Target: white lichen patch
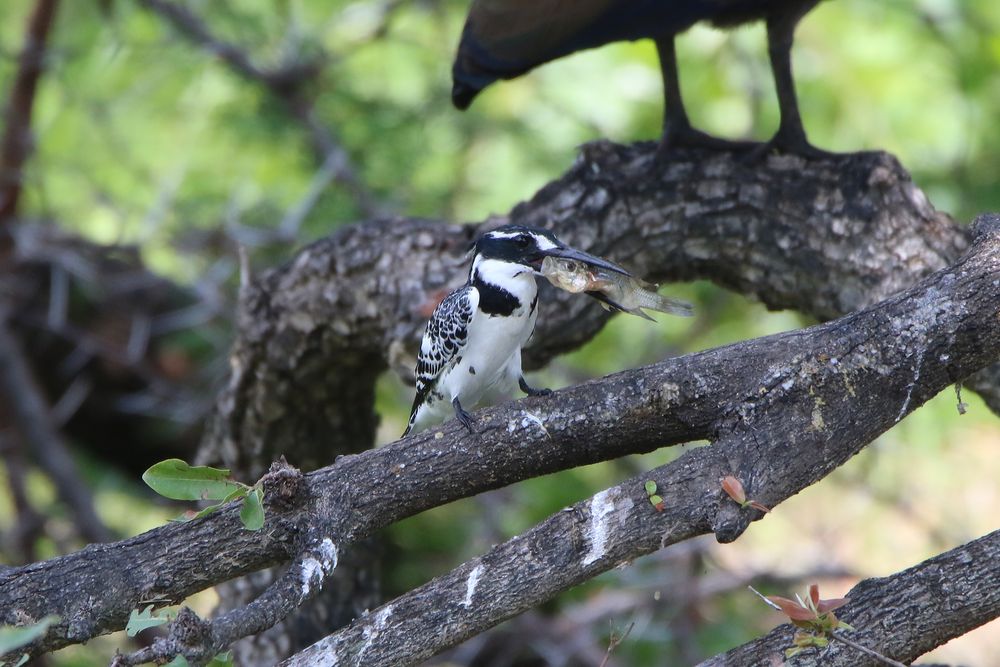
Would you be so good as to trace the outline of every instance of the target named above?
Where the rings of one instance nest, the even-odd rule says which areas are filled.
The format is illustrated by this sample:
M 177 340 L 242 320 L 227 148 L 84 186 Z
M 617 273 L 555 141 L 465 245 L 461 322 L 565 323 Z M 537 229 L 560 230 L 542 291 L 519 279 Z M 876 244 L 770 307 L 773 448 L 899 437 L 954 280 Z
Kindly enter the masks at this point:
M 330 538 L 325 538 L 320 544 L 315 555 L 311 555 L 303 559 L 300 572 L 301 594 L 303 599 L 309 596 L 313 586 L 321 586 L 324 580 L 331 574 L 338 564 L 338 551 L 336 546 Z
M 301 567 L 300 579 L 301 583 L 301 594 L 302 598 L 306 598 L 310 593 L 313 585 L 318 585 L 322 583 L 323 579 L 322 565 L 318 560 L 312 557 L 309 557 L 303 560 Z
M 612 488 L 595 495 L 590 504 L 590 521 L 585 531 L 585 535 L 589 545 L 589 550 L 582 560 L 582 565 L 586 566 L 605 556 L 608 541 L 612 527 L 612 518 L 617 514 L 619 522 L 624 522 L 628 512 L 634 506 L 630 498 L 620 498 L 621 494 L 620 489 Z
M 370 647 L 373 642 L 385 628 L 388 620 L 392 613 L 392 605 L 387 605 L 376 613 L 368 624 L 364 627 L 362 639 L 363 643 L 359 649 L 357 655 L 359 661 L 362 656 Z M 363 664 L 359 662 L 356 664 Z
M 467 580 L 465 597 L 460 604 L 466 608 L 470 608 L 472 603 L 472 599 L 481 576 L 484 570 L 484 566 L 480 563 L 471 572 Z

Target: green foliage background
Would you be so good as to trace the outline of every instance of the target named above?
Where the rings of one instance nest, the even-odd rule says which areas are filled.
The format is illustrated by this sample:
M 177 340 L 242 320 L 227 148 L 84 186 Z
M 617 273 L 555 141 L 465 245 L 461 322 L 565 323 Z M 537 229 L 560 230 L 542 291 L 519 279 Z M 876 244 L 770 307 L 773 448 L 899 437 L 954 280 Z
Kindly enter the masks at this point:
M 471 222 L 508 209 L 566 170 L 582 142 L 604 137 L 623 142 L 657 137 L 661 112 L 659 72 L 651 43 L 620 44 L 574 56 L 489 90 L 464 115 L 450 107 L 450 62 L 468 3 L 448 0 L 342 2 L 338 0 L 192 0 L 188 3 L 219 37 L 241 44 L 261 67 L 319 54 L 329 59 L 315 93 L 317 115 L 345 147 L 361 179 L 390 212 Z M 36 150 L 27 175 L 23 212 L 102 242 L 136 242 L 154 268 L 182 282 L 195 282 L 226 250 L 200 241 L 221 228 L 233 234 L 275 227 L 306 193 L 318 166 L 307 135 L 262 87 L 236 76 L 220 61 L 181 38 L 159 17 L 130 2 L 62 2 L 34 118 Z M 996 445 L 1000 438 L 997 420 L 973 397 L 969 414 L 959 419 L 952 394 L 931 402 L 830 478 L 785 504 L 733 546 L 701 545 L 697 559 L 658 554 L 571 592 L 543 611 L 556 617 L 617 590 L 660 600 L 642 611 L 608 613 L 593 623 L 594 645 L 605 646 L 609 626 L 638 625 L 616 654 L 629 665 L 680 664 L 725 649 L 778 622 L 740 589 L 699 600 L 695 612 L 670 601 L 679 579 L 768 572 L 788 578 L 827 567 L 862 576 L 886 574 L 994 528 L 982 507 L 998 507 Z M 838 151 L 885 149 L 897 155 L 937 207 L 964 221 L 985 210 L 1000 210 L 1000 3 L 956 0 L 829 0 L 809 15 L 799 29 L 794 57 L 805 125 L 816 145 Z M 669 451 L 563 473 L 429 512 L 391 528 L 386 537 L 395 548 L 387 578 L 390 593 L 418 584 L 602 487 L 675 456 Z M 674 355 L 807 324 L 794 313 L 773 313 L 705 282 L 668 288 L 696 303 L 700 315 L 692 322 L 661 317 L 658 325 L 620 316 L 587 347 L 555 362 L 535 383 L 556 387 Z M 699 126 L 718 135 L 764 139 L 777 126 L 777 112 L 761 25 L 726 33 L 696 27 L 679 41 L 682 83 L 690 115 Z M 87 468 L 104 520 L 126 535 L 148 529 L 175 512 L 149 502 L 138 481 L 91 463 Z M 356 202 L 342 187 L 328 187 L 305 220 L 299 243 L 361 218 Z M 9 90 L 30 2 L 0 2 L 0 90 Z M 383 442 L 397 438 L 410 400 L 409 390 L 388 375 L 379 390 Z M 999 665 L 1000 646 L 981 631 L 941 658 Z M 117 637 L 62 652 L 55 665 L 103 664 Z M 66 519 L 40 475 L 30 489 L 55 522 Z M 263 267 L 290 256 L 298 243 L 258 248 L 255 263 Z M 853 577 L 829 579 L 830 595 L 845 593 Z M 5 494 L 0 497 L 0 528 L 13 513 Z M 194 602 L 210 607 L 210 594 Z

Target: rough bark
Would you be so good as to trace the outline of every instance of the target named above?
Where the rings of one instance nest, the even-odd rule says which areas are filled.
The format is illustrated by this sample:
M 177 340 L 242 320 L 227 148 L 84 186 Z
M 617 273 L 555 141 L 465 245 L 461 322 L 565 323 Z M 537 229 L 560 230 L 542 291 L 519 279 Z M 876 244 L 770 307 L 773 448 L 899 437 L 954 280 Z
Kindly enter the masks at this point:
M 511 222 L 549 227 L 570 244 L 612 258 L 654 281 L 707 278 L 762 300 L 770 308 L 794 308 L 825 320 L 876 302 L 957 258 L 968 242 L 965 230 L 935 210 L 893 157 L 879 152 L 808 162 L 793 156 L 774 156 L 750 166 L 725 153 L 688 151 L 664 167 L 654 166 L 655 144 L 622 146 L 601 142 L 586 146 L 569 172 L 507 215 L 487 220 L 486 226 Z M 387 364 L 405 377 L 413 367 L 413 354 L 430 310 L 445 293 L 465 280 L 467 248 L 479 229 L 397 217 L 348 227 L 303 249 L 284 266 L 264 274 L 245 291 L 229 383 L 221 395 L 199 460 L 222 461 L 249 479 L 258 475 L 281 453 L 308 471 L 338 455 L 371 447 L 378 418 L 373 409 L 374 383 Z M 589 302 L 544 286 L 539 323 L 524 360 L 533 369 L 592 338 L 609 317 Z M 1000 411 L 1000 370 L 991 377 L 975 376 L 967 384 Z M 355 609 L 345 598 L 333 601 L 340 624 L 351 619 Z M 246 601 L 258 588 L 236 594 L 226 608 Z M 354 579 L 345 567 L 337 575 Z
M 983 582 L 1000 582 L 1000 530 L 930 559 L 893 576 L 863 580 L 848 593 L 849 604 L 837 612 L 838 617 L 855 627 L 856 631 L 842 633 L 853 641 L 906 664 L 936 647 L 989 621 L 1000 615 L 1000 586 L 992 585 L 982 586 Z M 792 645 L 793 627 L 786 623 L 763 637 L 701 663 L 697 667 L 736 667 L 771 664 L 773 656 L 782 659 L 784 650 Z M 793 667 L 879 667 L 882 663 L 847 646 L 834 642 L 824 650 L 811 649 L 789 662 Z
M 798 158 L 774 156 L 759 168 L 746 167 L 725 154 L 693 154 L 656 172 L 653 145 L 622 147 L 603 143 L 589 146 L 566 175 L 505 216 L 488 220 L 489 226 L 510 222 L 548 226 L 571 245 L 612 258 L 653 281 L 707 278 L 757 298 L 771 308 L 793 308 L 824 320 L 882 300 L 957 258 L 968 242 L 966 231 L 933 209 L 895 160 L 887 154 L 866 153 L 806 164 Z M 476 229 L 421 220 L 391 219 L 348 227 L 303 249 L 289 264 L 263 275 L 246 291 L 228 386 L 222 391 L 202 458 L 227 461 L 253 476 L 281 453 L 307 469 L 325 463 L 331 451 L 348 452 L 369 446 L 374 435 L 373 385 L 380 370 L 415 349 L 430 309 L 445 292 L 465 281 L 465 255 Z M 530 369 L 592 338 L 609 316 L 587 300 L 546 289 L 535 334 L 524 357 Z M 986 382 L 982 388 L 995 410 L 1000 410 L 1000 394 Z
M 557 392 L 552 397 L 527 399 L 476 413 L 478 435 L 472 436 L 454 422 L 385 447 L 345 457 L 297 482 L 289 475 L 269 484 L 269 520 L 260 535 L 241 530 L 235 507 L 189 524 L 167 526 L 115 545 L 92 546 L 76 554 L 0 573 L 0 622 L 22 621 L 55 612 L 63 618 L 31 651 L 36 654 L 122 627 L 130 610 L 153 597 L 177 600 L 213 583 L 294 557 L 280 581 L 253 604 L 215 619 L 185 652 L 196 659 L 228 643 L 308 599 L 335 565 L 339 551 L 385 525 L 440 504 L 549 472 L 703 438 L 715 444 L 695 450 L 650 474 L 664 490 L 669 510 L 658 514 L 645 499 L 640 478 L 597 495 L 589 504 L 551 519 L 569 538 L 544 541 L 518 554 L 526 557 L 510 586 L 527 579 L 524 568 L 541 576 L 548 551 L 558 568 L 547 573 L 563 586 L 658 547 L 663 543 L 710 531 L 723 541 L 735 540 L 754 517 L 723 496 L 718 485 L 721 475 L 736 474 L 754 498 L 771 506 L 816 481 L 943 388 L 1000 358 L 1000 292 L 992 288 L 1000 278 L 1000 216 L 980 219 L 977 243 L 956 265 L 875 306 L 826 324 L 669 360 Z M 517 612 L 515 597 L 496 594 L 496 617 Z M 454 631 L 434 646 L 436 651 L 461 639 L 463 626 L 457 619 Z M 446 610 L 454 612 L 467 593 L 466 575 Z M 383 628 L 358 626 L 354 648 Z M 478 585 L 490 589 L 491 564 Z M 572 568 L 558 560 L 575 555 Z M 479 613 L 479 606 L 470 604 L 464 613 Z M 540 598 L 527 594 L 525 605 Z
M 940 346 L 965 327 L 973 347 L 987 346 L 983 361 L 996 360 L 1000 345 L 987 341 L 999 331 L 1000 293 L 993 285 L 1000 277 L 1000 244 L 976 261 L 985 247 L 979 242 L 967 259 L 874 308 L 817 327 L 765 339 L 774 347 L 742 343 L 724 349 L 737 355 L 720 355 L 718 350 L 694 356 L 726 363 L 722 367 L 680 369 L 651 378 L 629 372 L 634 394 L 661 397 L 656 410 L 690 426 L 699 423 L 683 411 L 692 390 L 702 406 L 712 406 L 719 413 L 710 430 L 713 445 L 690 451 L 677 460 L 577 504 L 450 573 L 404 595 L 283 663 L 287 667 L 321 664 L 380 666 L 414 664 L 625 561 L 705 532 L 713 532 L 720 541 L 734 541 L 759 514 L 741 509 L 720 491 L 719 479 L 730 473 L 743 481 L 749 496 L 772 507 L 830 472 L 932 395 L 925 380 L 942 387 L 957 379 L 954 365 L 973 351 Z M 967 605 L 980 611 L 948 627 L 947 620 L 923 645 L 923 652 L 1000 614 L 1000 596 L 990 593 Z M 977 587 L 992 579 L 996 565 L 980 565 L 962 588 L 947 595 L 976 595 Z M 727 368 L 738 389 L 725 399 L 702 389 Z M 659 514 L 645 496 L 643 485 L 648 478 L 656 482 L 667 507 Z M 980 219 L 980 232 L 1000 233 L 1000 217 Z M 879 626 L 881 641 L 898 650 L 900 639 L 888 639 L 895 626 Z M 957 282 L 970 278 L 969 267 L 981 262 L 986 271 L 959 288 Z M 549 428 L 553 415 L 546 409 L 536 416 Z M 981 302 L 973 295 L 991 290 L 990 303 Z M 618 401 L 626 389 L 619 387 L 610 401 Z M 577 442 L 585 445 L 596 439 L 592 433 Z M 609 437 L 642 438 L 615 431 Z M 604 405 L 581 406 L 600 413 Z M 527 418 L 522 428 L 540 428 Z M 904 632 L 917 633 L 926 629 L 919 625 Z M 662 439 L 672 442 L 668 428 Z

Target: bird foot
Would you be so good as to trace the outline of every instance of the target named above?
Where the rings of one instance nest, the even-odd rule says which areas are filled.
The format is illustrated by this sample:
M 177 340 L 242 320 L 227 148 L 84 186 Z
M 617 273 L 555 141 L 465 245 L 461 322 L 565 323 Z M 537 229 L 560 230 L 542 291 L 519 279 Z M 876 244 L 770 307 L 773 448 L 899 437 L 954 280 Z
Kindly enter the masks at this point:
M 534 388 L 527 384 L 526 380 L 522 376 L 519 380 L 519 386 L 522 391 L 530 397 L 548 396 L 552 394 L 552 390 L 547 388 L 539 389 Z
M 455 415 L 459 422 L 472 434 L 476 434 L 476 431 L 474 427 L 474 421 L 472 417 L 461 405 L 458 398 L 454 398 L 452 402 L 455 411 Z

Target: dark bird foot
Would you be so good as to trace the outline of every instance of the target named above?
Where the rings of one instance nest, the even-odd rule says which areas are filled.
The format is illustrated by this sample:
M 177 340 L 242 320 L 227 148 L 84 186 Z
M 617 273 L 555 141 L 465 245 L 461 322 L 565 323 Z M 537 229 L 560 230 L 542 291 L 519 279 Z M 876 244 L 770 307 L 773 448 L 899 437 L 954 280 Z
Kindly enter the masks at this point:
M 519 380 L 519 386 L 522 391 L 529 396 L 533 397 L 544 396 L 548 396 L 552 394 L 552 390 L 547 388 L 543 389 L 537 389 L 530 386 L 522 376 Z
M 454 398 L 452 402 L 455 412 L 456 417 L 461 423 L 471 434 L 475 434 L 474 423 L 472 416 L 462 408 L 458 398 Z

